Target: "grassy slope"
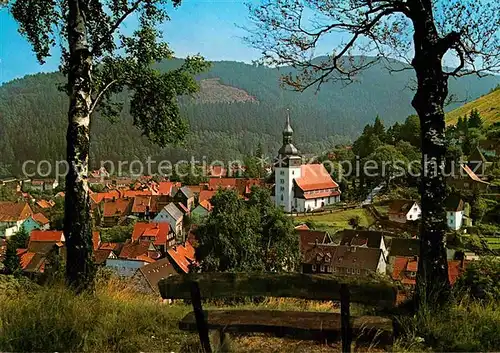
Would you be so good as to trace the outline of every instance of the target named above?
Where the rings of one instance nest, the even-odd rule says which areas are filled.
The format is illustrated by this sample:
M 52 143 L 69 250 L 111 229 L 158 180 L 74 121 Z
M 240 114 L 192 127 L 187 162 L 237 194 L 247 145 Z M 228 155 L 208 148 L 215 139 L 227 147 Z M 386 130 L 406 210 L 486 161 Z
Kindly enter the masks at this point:
M 375 220 L 363 209 L 350 209 L 352 210 L 339 211 L 335 211 L 331 213 L 324 214 L 314 215 L 299 216 L 294 218 L 294 222 L 304 222 L 310 220 L 314 222 L 318 225 L 318 228 L 330 228 L 335 231 L 336 230 L 340 230 L 346 228 L 350 228 L 348 221 L 355 216 L 359 216 L 361 221 L 360 224 L 361 226 L 366 227 L 372 224 Z
M 447 124 L 456 124 L 459 117 L 463 117 L 465 115 L 469 115 L 473 109 L 477 109 L 484 120 L 486 122 L 489 124 L 500 121 L 500 90 L 497 90 L 489 94 L 483 96 L 452 111 L 446 115 Z

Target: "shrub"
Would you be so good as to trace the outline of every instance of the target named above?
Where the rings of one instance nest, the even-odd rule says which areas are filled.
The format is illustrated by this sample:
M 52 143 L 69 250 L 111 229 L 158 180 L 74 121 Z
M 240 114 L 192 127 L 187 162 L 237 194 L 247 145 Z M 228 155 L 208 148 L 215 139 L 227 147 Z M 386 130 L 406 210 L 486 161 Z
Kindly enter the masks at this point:
M 500 262 L 499 258 L 484 256 L 480 260 L 471 262 L 467 267 L 465 273 L 457 280 L 456 289 L 460 291 L 466 291 L 474 298 L 489 301 L 500 301 Z

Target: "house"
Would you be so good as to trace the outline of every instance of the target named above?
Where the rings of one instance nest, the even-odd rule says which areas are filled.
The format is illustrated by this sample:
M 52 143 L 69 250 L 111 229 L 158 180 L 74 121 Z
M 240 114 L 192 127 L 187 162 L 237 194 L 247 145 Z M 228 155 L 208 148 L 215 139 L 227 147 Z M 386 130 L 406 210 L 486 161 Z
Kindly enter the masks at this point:
M 44 181 L 39 179 L 33 179 L 29 184 L 28 188 L 31 190 L 36 191 L 43 192 L 44 188 Z
M 132 208 L 132 212 L 133 215 L 142 219 L 149 219 L 154 218 L 158 211 L 158 202 L 159 198 L 155 196 L 149 195 L 138 195 L 134 197 Z
M 388 214 L 390 222 L 391 221 L 399 223 L 405 223 L 408 221 L 415 221 L 421 218 L 421 209 L 419 205 L 416 201 L 408 200 L 393 200 L 390 205 Z
M 108 178 L 110 177 L 110 173 L 108 172 L 104 166 L 96 170 L 94 170 L 90 173 L 92 178 Z
M 189 210 L 190 210 L 194 207 L 194 203 L 195 199 L 194 194 L 189 187 L 185 186 L 184 186 L 180 188 L 179 188 L 174 196 L 174 200 L 180 202 Z
M 418 256 L 409 257 L 400 256 L 396 257 L 391 275 L 392 279 L 402 284 L 405 289 L 398 294 L 398 301 L 401 301 L 401 298 L 406 298 L 412 294 L 415 289 L 419 258 Z M 455 260 L 448 260 L 448 277 L 451 285 L 454 285 L 459 276 L 463 273 L 467 265 L 467 261 Z
M 363 247 L 372 248 L 376 248 L 381 250 L 385 259 L 388 257 L 388 252 L 384 237 L 387 233 L 379 231 L 361 230 L 345 229 L 345 230 L 338 232 L 335 236 L 340 239 L 340 245 L 347 246 Z
M 447 222 L 448 228 L 451 230 L 459 230 L 462 226 L 464 222 L 465 212 L 465 202 L 457 195 L 449 195 L 445 201 L 445 205 Z
M 51 191 L 57 188 L 59 185 L 58 181 L 55 179 L 48 179 L 44 180 L 44 191 Z
M 199 206 L 195 207 L 191 213 L 192 215 L 196 215 L 199 217 L 203 218 L 207 216 L 211 212 L 213 207 L 209 201 L 207 200 L 203 200 L 197 205 Z
M 133 276 L 132 279 L 135 283 L 137 288 L 142 292 L 149 293 L 154 293 L 159 295 L 159 291 L 158 284 L 161 279 L 177 274 L 177 272 L 167 257 L 162 259 L 148 264 L 139 268 Z
M 111 227 L 125 223 L 126 218 L 131 212 L 133 201 L 132 199 L 119 198 L 121 199 L 114 199 L 110 201 L 104 202 L 103 213 L 103 222 L 105 227 Z
M 468 166 L 476 175 L 481 176 L 485 175 L 486 171 L 491 167 L 493 163 L 489 162 L 488 161 L 480 149 L 478 145 L 476 147 L 469 157 L 469 160 L 467 164 Z
M 183 214 L 173 202 L 171 202 L 164 207 L 156 216 L 153 221 L 157 223 L 168 222 L 173 229 L 177 237 L 181 237 L 183 234 Z
M 107 261 L 110 259 L 115 260 L 117 259 L 117 256 L 112 250 L 108 249 L 96 249 L 93 251 L 94 261 L 96 265 L 105 267 L 107 265 Z
M 33 213 L 28 203 L 24 202 L 14 202 L 0 201 L 0 237 L 4 237 L 8 238 L 19 231 L 22 225 Z
M 55 261 L 63 261 L 66 257 L 65 239 L 62 231 L 49 231 L 33 230 L 30 234 L 29 242 L 26 249 L 18 249 L 18 254 L 23 271 L 27 273 L 43 273 L 52 268 L 53 265 L 57 265 Z
M 308 225 L 304 223 L 296 226 L 295 225 L 295 229 L 298 230 L 308 230 L 310 229 Z
M 303 212 L 316 210 L 340 201 L 340 191 L 339 186 L 332 178 L 323 164 L 302 164 L 302 159 L 297 149 L 292 143 L 293 130 L 290 124 L 290 118 L 288 114 L 283 132 L 283 144 L 278 153 L 274 167 L 275 177 L 274 198 L 275 204 L 283 208 L 285 212 Z
M 36 213 L 36 214 L 29 216 L 22 225 L 28 234 L 33 230 L 48 230 L 50 227 L 50 221 L 41 213 Z
M 184 274 L 188 273 L 192 264 L 196 264 L 195 254 L 195 250 L 190 242 L 184 242 L 186 243 L 175 246 L 171 248 L 167 251 L 167 256 L 174 267 L 178 273 Z
M 460 168 L 458 173 L 455 173 L 447 178 L 447 184 L 460 190 L 480 191 L 485 192 L 491 184 L 479 178 L 469 166 L 465 164 L 461 164 Z
M 141 241 L 143 240 L 152 241 L 156 248 L 160 250 L 163 254 L 166 253 L 167 249 L 175 245 L 176 240 L 175 235 L 169 223 L 167 222 L 153 223 L 149 223 L 139 222 L 134 225 L 134 229 L 132 235 L 132 241 Z
M 302 273 L 331 273 L 342 276 L 354 276 L 363 277 L 375 273 L 386 274 L 386 261 L 381 249 L 364 247 L 339 245 L 322 245 L 318 244 L 309 249 L 305 254 L 302 261 Z
M 107 258 L 105 266 L 114 270 L 118 275 L 126 277 L 132 277 L 139 268 L 149 263 L 156 261 L 156 259 L 160 258 L 161 254 L 151 241 L 142 240 L 138 241 L 127 240 L 123 246 L 117 258 Z
M 47 231 L 39 230 L 33 230 L 30 234 L 29 240 L 30 244 L 32 242 L 41 242 L 64 243 L 65 239 L 63 231 L 57 230 L 45 230 Z
M 328 232 L 324 231 L 305 229 L 296 229 L 295 230 L 299 237 L 299 247 L 302 255 L 304 254 L 310 249 L 316 245 L 332 244 L 333 240 Z
M 92 239 L 93 249 L 94 251 L 98 249 L 101 245 L 101 236 L 99 231 L 93 231 L 92 234 Z
M 209 200 L 214 196 L 217 191 L 215 190 L 202 190 L 199 195 L 198 200 L 199 204 L 200 203 L 205 200 L 211 201 Z
M 227 175 L 227 169 L 222 166 L 216 165 L 212 165 L 208 167 L 208 174 L 210 177 L 219 178 L 226 177 Z

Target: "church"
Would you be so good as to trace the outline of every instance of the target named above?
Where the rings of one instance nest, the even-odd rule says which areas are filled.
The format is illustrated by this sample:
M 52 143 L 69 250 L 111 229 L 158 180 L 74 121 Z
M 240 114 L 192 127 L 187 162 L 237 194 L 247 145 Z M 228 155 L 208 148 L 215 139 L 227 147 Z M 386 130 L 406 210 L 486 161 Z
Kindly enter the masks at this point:
M 322 207 L 336 203 L 340 201 L 340 193 L 339 186 L 332 178 L 326 169 L 323 164 L 302 164 L 302 158 L 299 154 L 299 152 L 292 142 L 293 132 L 290 122 L 290 118 L 288 114 L 283 132 L 283 144 L 279 151 L 277 158 L 274 165 L 275 182 L 274 195 L 275 204 L 281 206 L 285 212 L 306 212 L 321 209 Z

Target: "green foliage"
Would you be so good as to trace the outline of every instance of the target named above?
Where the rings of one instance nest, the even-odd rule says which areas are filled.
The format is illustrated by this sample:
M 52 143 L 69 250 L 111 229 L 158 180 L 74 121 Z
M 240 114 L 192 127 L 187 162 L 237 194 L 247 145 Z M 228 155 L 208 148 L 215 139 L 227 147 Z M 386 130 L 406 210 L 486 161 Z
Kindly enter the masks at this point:
M 12 188 L 7 186 L 0 186 L 0 201 L 10 201 L 12 202 L 17 201 L 17 197 L 15 189 Z
M 125 226 L 117 226 L 110 228 L 105 228 L 101 230 L 101 240 L 104 242 L 124 242 L 128 239 L 130 239 L 134 228 L 134 224 L 130 224 Z
M 5 271 L 7 274 L 11 274 L 15 276 L 20 276 L 22 272 L 19 257 L 17 254 L 17 249 L 22 248 L 26 248 L 29 239 L 29 235 L 27 231 L 22 227 L 17 233 L 12 235 L 7 241 L 7 247 L 3 264 L 5 267 Z
M 479 260 L 470 262 L 467 266 L 466 270 L 462 276 L 459 279 L 456 286 L 458 290 L 469 292 L 472 297 L 483 300 L 494 302 L 500 302 L 500 260 L 498 257 L 486 256 L 482 256 Z
M 211 200 L 213 211 L 207 218 L 196 230 L 199 245 L 196 250 L 196 256 L 200 263 L 201 271 L 226 271 L 230 270 L 241 271 L 259 270 L 264 271 L 278 271 L 295 269 L 299 257 L 298 240 L 294 232 L 292 220 L 271 202 L 269 190 L 261 188 L 253 188 L 250 198 L 246 203 L 234 190 L 219 190 Z

